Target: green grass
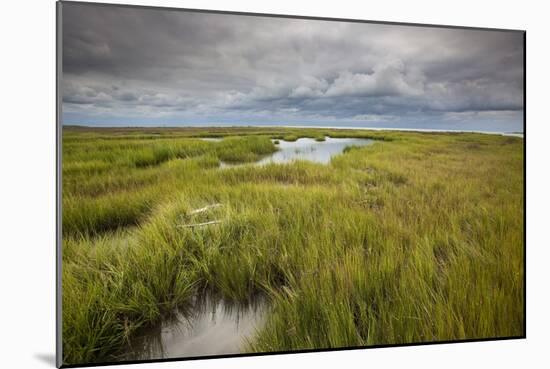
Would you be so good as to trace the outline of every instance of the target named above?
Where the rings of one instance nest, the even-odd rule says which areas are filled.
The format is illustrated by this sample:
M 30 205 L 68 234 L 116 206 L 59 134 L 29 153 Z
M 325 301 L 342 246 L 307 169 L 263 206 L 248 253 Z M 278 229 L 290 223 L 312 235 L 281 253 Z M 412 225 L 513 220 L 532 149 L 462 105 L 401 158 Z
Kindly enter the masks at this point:
M 258 352 L 512 336 L 524 334 L 523 247 L 523 139 L 498 135 L 268 128 L 188 128 L 100 129 L 65 127 L 63 133 L 63 348 L 65 364 L 115 360 L 138 328 L 153 324 L 175 308 L 184 309 L 199 290 L 209 290 L 233 301 L 247 301 L 259 293 L 267 295 L 271 308 L 265 325 L 249 343 L 247 348 Z M 219 170 L 219 162 L 237 163 L 252 162 L 277 150 L 271 139 L 295 140 L 301 137 L 326 137 L 363 137 L 378 140 L 374 145 L 350 148 L 326 165 L 304 162 L 282 165 L 240 166 Z M 177 225 L 222 219 L 220 224 L 197 228 L 182 228 Z M 216 203 L 223 205 L 204 213 L 191 214 L 192 210 Z M 203 141 L 199 137 L 226 137 L 221 142 Z

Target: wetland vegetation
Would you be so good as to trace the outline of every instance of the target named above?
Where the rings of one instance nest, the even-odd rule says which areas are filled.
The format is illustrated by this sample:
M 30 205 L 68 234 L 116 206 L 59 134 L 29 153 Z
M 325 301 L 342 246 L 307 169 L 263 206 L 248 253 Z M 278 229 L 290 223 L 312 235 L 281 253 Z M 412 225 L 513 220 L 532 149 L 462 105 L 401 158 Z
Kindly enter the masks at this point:
M 242 352 L 265 352 L 516 336 L 524 334 L 524 154 L 522 138 L 472 133 L 444 133 L 323 129 L 263 128 L 92 128 L 67 126 L 63 128 L 62 209 L 63 360 L 65 364 L 114 361 L 126 357 L 134 339 L 176 315 L 191 316 L 198 296 L 214 296 L 225 304 L 249 304 L 260 299 L 267 305 L 261 324 L 239 345 Z M 337 138 L 372 140 L 368 145 L 351 144 L 324 163 L 302 160 L 222 167 L 220 163 L 243 164 L 259 162 L 278 152 L 280 146 L 306 137 L 322 146 Z

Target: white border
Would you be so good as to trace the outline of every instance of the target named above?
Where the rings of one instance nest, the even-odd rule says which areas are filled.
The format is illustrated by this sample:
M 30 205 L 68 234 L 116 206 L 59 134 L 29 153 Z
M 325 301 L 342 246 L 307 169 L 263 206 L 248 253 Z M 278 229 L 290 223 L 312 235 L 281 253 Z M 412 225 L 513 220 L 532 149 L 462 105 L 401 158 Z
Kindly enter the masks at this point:
M 549 51 L 547 46 L 548 14 L 541 3 L 466 0 L 449 2 L 425 0 L 409 1 L 390 0 L 367 2 L 344 0 L 334 2 L 278 0 L 254 1 L 249 0 L 155 1 L 110 1 L 122 3 L 253 12 L 483 27 L 527 29 L 527 92 L 528 100 L 527 197 L 527 275 L 528 287 L 527 340 L 395 348 L 166 363 L 142 364 L 143 368 L 247 368 L 356 367 L 458 368 L 471 367 L 501 368 L 544 367 L 549 361 L 545 355 L 549 334 L 548 263 L 550 259 L 548 241 L 548 163 L 549 154 L 548 81 Z M 0 232 L 2 300 L 0 315 L 2 320 L 1 341 L 2 349 L 1 366 L 8 368 L 30 368 L 53 367 L 55 348 L 55 45 L 55 2 L 51 0 L 8 1 L 3 6 L 0 34 L 2 38 L 2 142 L 0 146 L 2 177 L 0 184 Z

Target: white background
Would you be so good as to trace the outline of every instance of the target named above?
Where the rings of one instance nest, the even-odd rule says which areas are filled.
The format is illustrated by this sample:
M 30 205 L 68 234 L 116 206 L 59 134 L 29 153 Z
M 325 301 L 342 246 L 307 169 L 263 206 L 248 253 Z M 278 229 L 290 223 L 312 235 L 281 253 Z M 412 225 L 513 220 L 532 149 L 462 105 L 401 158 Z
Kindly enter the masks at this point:
M 472 367 L 518 368 L 524 366 L 548 367 L 549 315 L 549 291 L 548 192 L 549 127 L 548 110 L 550 106 L 548 89 L 549 47 L 549 14 L 543 7 L 544 2 L 468 0 L 442 1 L 347 0 L 329 1 L 265 0 L 141 1 L 127 1 L 127 3 L 210 9 L 423 23 L 525 29 L 527 33 L 527 108 L 527 172 L 527 284 L 527 339 L 523 340 L 348 351 L 338 352 L 210 360 L 141 365 L 145 368 L 246 368 L 359 367 L 457 368 Z M 0 134 L 0 281 L 0 368 L 28 368 L 53 367 L 55 347 L 55 243 L 55 2 L 51 0 L 3 1 L 1 15 L 0 93 L 1 97 Z

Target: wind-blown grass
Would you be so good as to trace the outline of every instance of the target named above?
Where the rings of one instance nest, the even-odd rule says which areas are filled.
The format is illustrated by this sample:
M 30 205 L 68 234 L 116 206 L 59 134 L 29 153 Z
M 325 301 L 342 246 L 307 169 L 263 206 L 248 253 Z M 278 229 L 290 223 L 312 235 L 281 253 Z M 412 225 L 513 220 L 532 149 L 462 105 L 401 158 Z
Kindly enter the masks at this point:
M 247 350 L 269 351 L 512 336 L 524 334 L 523 307 L 523 139 L 495 135 L 265 128 L 153 129 L 104 129 L 64 128 L 63 157 L 63 335 L 65 364 L 115 360 L 138 327 L 153 324 L 175 308 L 184 309 L 199 291 L 208 290 L 232 301 L 246 301 L 261 293 L 268 296 L 271 308 L 265 325 L 249 343 Z M 325 137 L 363 137 L 379 140 L 374 145 L 350 148 L 326 165 L 303 162 L 217 169 L 220 162 L 251 162 L 277 150 L 269 138 Z M 205 222 L 219 219 L 220 224 L 187 228 L 180 225 Z M 195 215 L 192 210 L 219 203 L 219 207 Z M 201 141 L 197 137 L 227 137 L 219 142 Z

